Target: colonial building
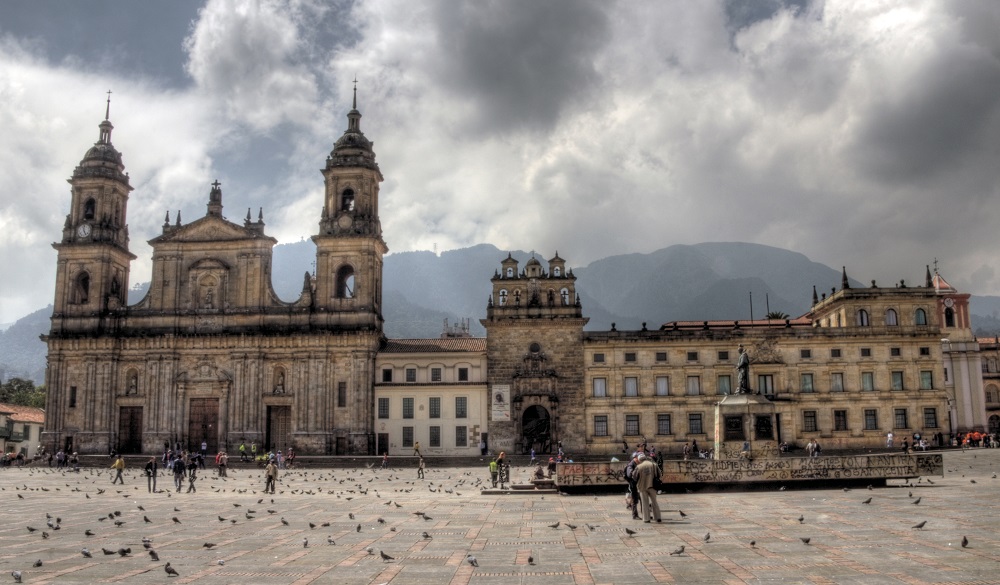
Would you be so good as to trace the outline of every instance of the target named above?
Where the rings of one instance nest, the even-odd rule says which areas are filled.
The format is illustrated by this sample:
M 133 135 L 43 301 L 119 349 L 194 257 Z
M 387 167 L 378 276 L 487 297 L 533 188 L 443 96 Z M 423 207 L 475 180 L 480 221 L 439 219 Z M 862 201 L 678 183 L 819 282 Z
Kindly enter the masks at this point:
M 981 350 L 982 358 L 981 368 L 983 381 L 983 396 L 987 419 L 985 428 L 979 429 L 994 433 L 1000 432 L 1000 338 L 995 337 L 991 339 L 981 339 L 977 341 Z
M 213 182 L 204 216 L 187 223 L 167 215 L 161 234 L 149 242 L 153 249 L 152 281 L 146 297 L 132 307 L 126 304 L 130 265 L 127 207 L 132 188 L 120 154 L 112 144 L 109 115 L 99 124 L 99 140 L 88 150 L 69 180 L 71 197 L 61 240 L 54 244 L 58 256 L 54 311 L 48 336 L 47 417 L 43 445 L 96 454 L 115 448 L 126 453 L 157 452 L 169 445 L 193 448 L 206 441 L 212 451 L 254 441 L 272 448 L 296 447 L 302 453 L 339 454 L 374 452 L 373 403 L 376 352 L 383 340 L 381 277 L 385 247 L 379 219 L 379 184 L 383 180 L 370 140 L 362 133 L 356 99 L 344 134 L 336 141 L 323 169 L 325 199 L 314 240 L 317 250 L 315 275 L 306 274 L 299 299 L 287 303 L 278 298 L 271 286 L 272 248 L 277 241 L 266 234 L 262 209 L 238 223 L 225 218 L 221 184 Z
M 7 454 L 22 454 L 27 461 L 36 456 L 39 452 L 41 433 L 44 422 L 44 410 L 37 408 L 10 404 L 0 403 L 0 452 Z

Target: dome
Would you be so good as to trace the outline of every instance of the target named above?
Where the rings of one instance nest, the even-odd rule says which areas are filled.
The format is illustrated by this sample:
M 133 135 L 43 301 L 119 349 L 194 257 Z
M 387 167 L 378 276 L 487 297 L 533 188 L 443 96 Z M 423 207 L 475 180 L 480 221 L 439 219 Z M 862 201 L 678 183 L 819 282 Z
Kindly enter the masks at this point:
M 531 257 L 527 262 L 525 266 L 539 266 L 541 265 L 539 261 L 534 257 Z
M 83 158 L 73 173 L 73 178 L 86 177 L 104 177 L 117 179 L 127 183 L 129 178 L 124 173 L 124 166 L 121 153 L 113 145 L 110 139 L 113 126 L 106 118 L 99 126 L 100 130 L 99 140 L 86 152 Z

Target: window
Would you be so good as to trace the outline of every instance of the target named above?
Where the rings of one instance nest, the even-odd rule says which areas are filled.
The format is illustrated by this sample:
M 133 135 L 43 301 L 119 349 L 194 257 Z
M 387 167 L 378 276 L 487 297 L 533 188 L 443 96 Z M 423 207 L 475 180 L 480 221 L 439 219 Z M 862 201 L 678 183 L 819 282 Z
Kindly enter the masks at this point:
M 89 302 L 89 292 L 90 278 L 88 273 L 84 272 L 79 275 L 76 279 L 73 294 L 73 302 L 79 304 L 85 304 Z
M 666 362 L 667 360 L 667 353 L 665 352 L 656 352 L 655 355 L 655 361 L 658 362 Z
M 877 409 L 864 409 L 864 426 L 865 430 L 878 430 L 877 413 Z
M 870 358 L 872 356 L 871 349 L 871 348 L 864 347 L 860 349 L 860 353 L 861 357 L 866 358 L 866 357 Z
M 640 433 L 639 425 L 640 417 L 638 414 L 625 414 L 625 421 L 624 434 L 628 436 L 638 436 Z
M 556 277 L 560 277 L 561 275 L 561 269 L 559 266 L 555 266 L 554 268 L 553 266 L 553 276 Z
M 898 326 L 898 319 L 897 312 L 891 308 L 886 311 L 885 316 L 885 322 L 887 326 Z
M 441 447 L 441 426 L 429 426 L 429 447 Z
M 866 327 L 870 325 L 870 321 L 869 316 L 867 310 L 862 309 L 857 312 L 857 317 L 856 321 L 858 326 Z
M 436 419 L 441 417 L 441 397 L 429 397 L 429 418 Z
M 607 397 L 606 378 L 593 378 L 593 397 Z
M 657 414 L 657 435 L 668 435 L 672 434 L 671 423 L 671 414 Z
M 626 352 L 624 355 L 624 361 L 627 363 L 633 363 L 637 362 L 637 354 L 634 352 Z
M 469 381 L 469 369 L 464 367 L 460 367 L 462 368 L 458 368 L 458 381 L 465 382 Z
M 721 361 L 728 361 L 729 359 L 729 351 L 719 351 L 718 354 L 718 360 Z
M 800 376 L 800 389 L 802 393 L 810 393 L 814 392 L 814 381 L 812 373 L 802 373 Z
M 382 383 L 391 383 L 393 380 L 393 370 L 390 368 L 384 368 L 382 371 Z
M 634 377 L 626 377 L 624 380 L 624 391 L 626 397 L 638 397 L 638 378 Z
M 894 428 L 899 429 L 908 429 L 907 412 L 905 408 L 898 408 L 894 410 Z
M 346 398 L 347 391 L 346 382 L 338 382 L 337 399 L 337 406 L 342 408 L 346 407 L 347 397 Z
M 719 375 L 717 385 L 717 393 L 721 395 L 726 395 L 731 394 L 731 375 Z
M 947 308 L 945 311 L 945 327 L 954 327 L 955 325 L 954 310 L 951 308 Z
M 405 370 L 406 382 L 411 383 L 416 382 L 416 368 L 408 368 Z
M 767 374 L 758 375 L 758 391 L 764 395 L 773 396 L 774 392 L 774 386 L 773 375 Z
M 687 376 L 687 395 L 692 396 L 701 395 L 700 381 L 700 377 L 696 376 Z
M 692 362 L 697 361 L 698 359 L 698 352 L 696 351 L 691 351 L 687 352 L 687 361 Z
M 891 347 L 890 350 L 890 357 L 901 357 L 901 348 L 899 347 Z
M 812 356 L 811 349 L 800 349 L 800 358 L 803 359 L 808 359 L 812 358 Z
M 75 408 L 77 400 L 77 386 L 70 386 L 69 399 L 68 408 Z
M 833 348 L 829 351 L 831 351 L 831 358 L 841 358 L 842 356 L 841 349 L 837 348 Z
M 844 431 L 848 430 L 848 425 L 847 410 L 834 410 L 834 431 Z
M 84 204 L 84 210 L 83 219 L 88 220 L 93 220 L 95 216 L 96 202 L 93 198 L 88 198 Z
M 920 390 L 929 390 L 933 389 L 933 375 L 932 371 L 920 371 Z
M 594 436 L 609 436 L 608 427 L 608 419 L 607 415 L 594 415 Z
M 442 368 L 431 368 L 431 382 L 442 382 Z
M 658 376 L 655 380 L 656 389 L 655 390 L 657 396 L 665 396 L 669 395 L 669 377 L 665 376 Z
M 812 410 L 803 411 L 803 432 L 815 432 L 818 430 L 816 414 L 816 411 Z
M 455 418 L 467 418 L 468 414 L 468 401 L 467 397 L 463 396 L 455 397 Z
M 507 301 L 508 293 L 507 289 L 501 289 L 498 293 L 498 302 L 499 306 L 505 306 Z
M 560 297 L 562 305 L 566 306 L 570 305 L 570 294 L 568 288 L 560 288 Z
M 937 417 L 936 408 L 930 407 L 926 407 L 923 412 L 924 418 L 924 425 L 923 425 L 925 429 L 932 428 L 938 428 L 938 421 Z
M 355 276 L 354 269 L 350 266 L 346 265 L 339 268 L 336 274 L 336 279 L 335 298 L 350 299 L 354 297 L 355 287 Z
M 593 356 L 593 362 L 596 363 L 604 363 L 605 361 L 605 354 L 603 353 L 595 353 Z
M 403 398 L 403 419 L 414 419 L 414 398 L 410 397 L 408 398 Z
M 915 325 L 920 326 L 927 326 L 927 317 L 926 313 L 923 308 L 918 308 L 915 312 L 915 318 L 914 316 Z
M 456 426 L 455 429 L 456 434 L 455 439 L 455 447 L 468 447 L 468 432 L 466 426 Z
M 388 397 L 379 397 L 378 400 L 378 419 L 386 419 L 390 418 L 389 399 Z
M 704 433 L 702 417 L 702 413 L 689 413 L 688 416 L 689 434 L 702 434 Z
M 874 376 L 873 372 L 861 372 L 861 381 L 862 391 L 874 391 Z
M 999 401 L 1000 393 L 996 385 L 991 384 L 986 387 L 985 395 L 987 403 L 995 403 Z
M 402 429 L 402 447 L 413 447 L 414 441 L 414 428 L 411 426 L 403 426 Z
M 899 391 L 904 390 L 904 380 L 902 371 L 892 371 L 891 374 L 891 389 Z
M 831 383 L 830 392 L 844 392 L 843 373 L 831 373 Z
M 346 189 L 342 192 L 341 201 L 341 211 L 353 211 L 354 207 L 355 199 L 355 195 L 353 189 Z
M 930 356 L 931 355 L 930 351 L 930 347 L 920 347 L 919 350 L 919 356 L 926 357 Z

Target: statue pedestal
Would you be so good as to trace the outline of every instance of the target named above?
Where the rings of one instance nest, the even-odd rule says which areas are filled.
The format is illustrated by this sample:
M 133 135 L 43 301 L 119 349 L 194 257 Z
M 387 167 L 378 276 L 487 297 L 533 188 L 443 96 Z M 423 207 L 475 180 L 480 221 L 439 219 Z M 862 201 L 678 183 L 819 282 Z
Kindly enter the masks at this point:
M 737 394 L 726 396 L 715 405 L 715 426 L 713 460 L 745 460 L 778 458 L 779 450 L 778 424 L 775 405 L 764 396 L 751 394 Z

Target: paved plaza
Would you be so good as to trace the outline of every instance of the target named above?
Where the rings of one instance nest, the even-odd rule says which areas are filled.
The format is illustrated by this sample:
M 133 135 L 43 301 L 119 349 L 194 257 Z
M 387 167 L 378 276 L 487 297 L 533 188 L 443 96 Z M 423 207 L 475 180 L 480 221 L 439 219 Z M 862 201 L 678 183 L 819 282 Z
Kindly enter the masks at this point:
M 415 480 L 415 469 L 307 469 L 283 471 L 276 495 L 264 494 L 260 470 L 233 468 L 225 481 L 208 469 L 197 483 L 197 493 L 175 493 L 169 476 L 159 477 L 161 493 L 149 494 L 140 470 L 127 470 L 124 486 L 112 486 L 109 470 L 83 469 L 79 474 L 41 467 L 1 469 L 0 582 L 13 582 L 11 571 L 21 570 L 24 583 L 42 583 L 357 584 L 497 584 L 760 583 L 957 584 L 1000 583 L 1000 541 L 998 537 L 1000 449 L 947 452 L 944 475 L 876 488 L 787 489 L 663 494 L 664 522 L 647 524 L 632 520 L 620 493 L 565 495 L 482 495 L 487 468 L 427 469 L 426 480 Z M 153 561 L 141 543 L 147 537 L 161 561 Z M 167 561 L 180 575 L 171 578 L 163 569 Z M 528 472 L 521 467 L 513 472 L 515 480 Z M 479 566 L 466 562 L 471 553 Z

